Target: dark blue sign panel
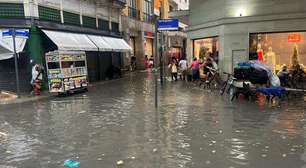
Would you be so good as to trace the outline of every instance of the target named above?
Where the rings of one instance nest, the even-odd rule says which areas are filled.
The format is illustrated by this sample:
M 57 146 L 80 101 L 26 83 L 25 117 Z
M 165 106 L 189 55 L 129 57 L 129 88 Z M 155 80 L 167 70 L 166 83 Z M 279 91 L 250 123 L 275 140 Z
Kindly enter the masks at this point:
M 158 19 L 158 24 L 157 26 L 159 31 L 175 30 L 178 30 L 179 26 L 179 22 L 178 19 L 160 19 L 159 21 Z
M 27 30 L 15 30 L 16 36 L 24 37 L 28 37 L 29 35 L 29 31 Z M 5 37 L 9 37 L 13 35 L 13 30 L 12 29 L 8 29 L 8 30 L 2 32 L 2 36 Z

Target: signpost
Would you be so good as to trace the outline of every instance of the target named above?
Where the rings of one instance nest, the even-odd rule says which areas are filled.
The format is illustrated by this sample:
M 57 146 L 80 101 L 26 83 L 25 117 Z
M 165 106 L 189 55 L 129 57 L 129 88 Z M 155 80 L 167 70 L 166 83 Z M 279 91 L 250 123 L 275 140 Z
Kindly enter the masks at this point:
M 157 23 L 158 31 L 165 31 L 178 30 L 179 26 L 179 22 L 178 19 L 159 19 Z
M 16 36 L 20 38 L 28 38 L 29 34 L 29 31 L 27 30 L 17 30 L 14 28 L 13 28 L 2 32 L 2 37 L 5 38 L 12 38 L 13 44 L 14 57 L 15 65 L 16 82 L 17 94 L 18 98 L 20 95 L 20 84 L 19 77 L 18 72 L 19 74 L 18 65 L 18 60 L 16 48 Z

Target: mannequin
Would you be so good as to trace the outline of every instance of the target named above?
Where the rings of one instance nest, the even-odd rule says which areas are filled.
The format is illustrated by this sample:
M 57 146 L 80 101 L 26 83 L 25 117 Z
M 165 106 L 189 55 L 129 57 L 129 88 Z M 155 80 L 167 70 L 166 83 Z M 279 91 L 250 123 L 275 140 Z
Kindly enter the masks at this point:
M 261 45 L 260 42 L 257 46 L 257 53 L 258 61 L 264 62 L 262 61 L 264 61 L 263 57 L 264 53 Z
M 272 47 L 269 47 L 268 52 L 266 54 L 266 59 L 265 61 L 267 65 L 271 67 L 272 71 L 275 72 L 276 64 L 276 55 L 273 51 Z

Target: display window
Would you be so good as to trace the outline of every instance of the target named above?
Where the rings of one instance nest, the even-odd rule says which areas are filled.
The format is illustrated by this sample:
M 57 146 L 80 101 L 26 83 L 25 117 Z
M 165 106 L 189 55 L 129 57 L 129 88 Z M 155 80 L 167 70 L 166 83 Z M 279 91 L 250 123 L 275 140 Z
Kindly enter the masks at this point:
M 199 59 L 203 59 L 205 57 L 209 57 L 214 58 L 215 61 L 218 62 L 219 52 L 219 37 L 213 37 L 209 38 L 206 38 L 193 40 L 193 57 L 195 57 Z
M 135 48 L 136 50 L 135 43 L 135 37 L 130 37 L 129 43 L 132 48 L 131 53 L 131 57 L 135 56 Z
M 153 55 L 153 39 L 147 38 L 145 38 L 144 49 L 145 47 L 145 55 L 149 57 L 148 58 L 152 57 Z
M 167 54 L 170 58 L 174 58 L 172 57 L 179 59 L 181 58 L 181 48 L 173 47 L 171 48 L 170 48 Z
M 287 32 L 285 33 L 262 33 L 250 34 L 249 55 L 249 60 L 258 60 L 264 63 L 269 66 L 272 70 L 276 72 L 280 70 L 285 64 L 288 68 L 298 65 L 302 67 L 306 64 L 306 32 Z

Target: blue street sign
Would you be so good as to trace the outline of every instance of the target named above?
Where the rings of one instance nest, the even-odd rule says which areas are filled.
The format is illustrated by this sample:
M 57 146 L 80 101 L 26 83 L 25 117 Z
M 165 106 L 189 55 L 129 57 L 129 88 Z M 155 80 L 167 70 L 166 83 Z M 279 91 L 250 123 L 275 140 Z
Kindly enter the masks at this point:
M 28 37 L 29 35 L 29 31 L 27 30 L 16 30 L 15 33 L 16 31 L 16 36 L 21 37 Z M 13 30 L 12 29 L 8 29 L 8 30 L 2 32 L 2 36 L 5 37 L 11 37 L 13 34 Z
M 160 31 L 174 30 L 178 30 L 179 26 L 179 22 L 178 19 L 162 19 L 158 20 L 157 30 L 158 29 Z

